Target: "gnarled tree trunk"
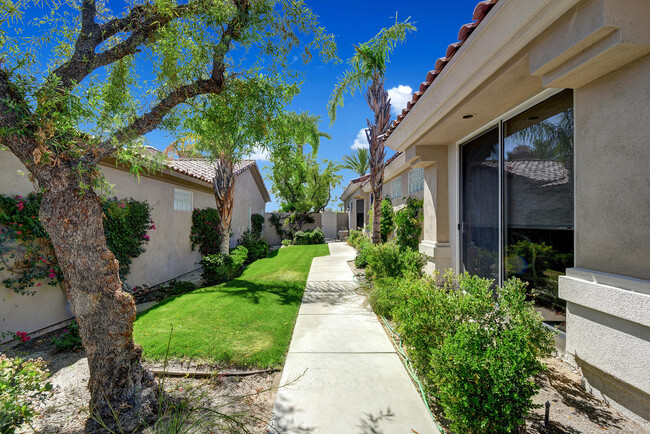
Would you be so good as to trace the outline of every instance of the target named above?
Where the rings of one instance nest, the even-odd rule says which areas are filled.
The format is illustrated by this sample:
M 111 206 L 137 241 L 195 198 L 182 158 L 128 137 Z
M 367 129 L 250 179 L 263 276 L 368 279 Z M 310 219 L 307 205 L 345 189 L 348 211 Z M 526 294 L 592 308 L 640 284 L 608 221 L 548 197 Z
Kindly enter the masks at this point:
M 103 228 L 103 214 L 99 199 L 92 190 L 81 195 L 74 175 L 48 184 L 41 204 L 40 219 L 49 235 L 66 282 L 67 297 L 77 321 L 90 369 L 89 389 L 91 394 L 90 417 L 86 426 L 86 432 L 95 432 L 105 425 L 114 432 L 133 432 L 144 421 L 152 421 L 157 411 L 158 387 L 152 374 L 141 365 L 142 349 L 134 343 L 132 334 L 136 311 L 133 297 L 122 290 L 118 262 L 107 246 Z
M 219 226 L 222 237 L 220 247 L 220 253 L 225 254 L 229 253 L 231 223 L 234 200 L 234 191 L 235 181 L 234 164 L 231 158 L 223 154 L 219 158 L 213 183 L 214 194 L 218 212 L 220 219 Z
M 380 227 L 381 211 L 381 204 L 383 187 L 385 150 L 384 143 L 384 136 L 390 125 L 390 100 L 387 93 L 384 89 L 384 84 L 379 75 L 375 74 L 366 94 L 366 99 L 370 109 L 375 113 L 374 123 L 367 121 L 368 128 L 365 130 L 370 152 L 370 182 L 372 190 L 373 208 L 372 242 L 377 243 L 381 243 L 381 231 Z

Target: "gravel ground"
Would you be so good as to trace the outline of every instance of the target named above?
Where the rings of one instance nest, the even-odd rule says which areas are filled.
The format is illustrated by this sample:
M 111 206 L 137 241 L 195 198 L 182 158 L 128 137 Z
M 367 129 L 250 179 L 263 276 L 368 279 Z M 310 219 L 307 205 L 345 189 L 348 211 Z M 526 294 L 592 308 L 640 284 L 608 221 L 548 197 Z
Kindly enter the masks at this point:
M 266 433 L 266 428 L 271 414 L 280 377 L 280 372 L 270 372 L 246 376 L 218 376 L 206 378 L 167 377 L 158 381 L 165 386 L 169 402 L 188 404 L 190 409 L 182 414 L 189 417 L 186 427 L 195 422 L 194 428 L 188 432 L 212 433 L 227 432 L 244 432 L 243 428 L 229 429 L 229 418 L 233 417 L 253 433 Z M 8 355 L 13 357 L 42 358 L 48 362 L 53 392 L 44 402 L 37 402 L 34 407 L 39 414 L 33 421 L 31 426 L 23 426 L 18 433 L 82 433 L 88 414 L 89 393 L 87 387 L 89 373 L 87 360 L 82 352 L 69 352 L 57 353 L 50 340 L 57 334 L 50 334 L 8 351 Z M 172 432 L 164 426 L 174 424 L 179 418 L 178 414 L 167 410 L 157 426 L 142 430 L 146 433 Z M 210 370 L 210 366 L 171 362 L 167 369 L 199 371 Z M 160 366 L 151 364 L 152 369 Z

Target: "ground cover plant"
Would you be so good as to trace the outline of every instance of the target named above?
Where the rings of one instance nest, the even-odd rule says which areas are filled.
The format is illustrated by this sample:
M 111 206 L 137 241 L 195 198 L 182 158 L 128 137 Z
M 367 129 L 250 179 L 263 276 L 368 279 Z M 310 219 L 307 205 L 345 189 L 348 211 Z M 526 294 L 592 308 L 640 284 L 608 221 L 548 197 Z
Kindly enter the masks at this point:
M 328 245 L 307 245 L 281 249 L 272 253 L 268 258 L 261 259 L 249 265 L 241 276 L 231 281 L 215 286 L 206 287 L 163 302 L 150 310 L 139 315 L 134 325 L 134 335 L 136 342 L 143 346 L 145 358 L 155 360 L 164 359 L 171 324 L 174 328 L 169 351 L 170 358 L 201 359 L 214 364 L 226 365 L 266 367 L 278 366 L 283 362 L 301 301 L 312 260 L 316 256 L 329 255 Z
M 43 360 L 26 360 L 19 358 L 10 358 L 0 353 L 0 433 L 11 434 L 24 423 L 29 423 L 35 415 L 33 408 L 34 401 L 44 398 L 53 387 L 47 380 L 49 374 Z

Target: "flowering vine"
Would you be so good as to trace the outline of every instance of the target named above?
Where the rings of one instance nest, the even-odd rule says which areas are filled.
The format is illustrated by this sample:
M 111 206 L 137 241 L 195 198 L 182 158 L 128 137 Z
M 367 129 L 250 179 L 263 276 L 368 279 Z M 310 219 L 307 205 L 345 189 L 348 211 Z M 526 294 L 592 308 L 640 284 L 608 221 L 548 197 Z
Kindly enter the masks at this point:
M 49 238 L 41 224 L 38 216 L 41 200 L 41 194 L 31 193 L 26 197 L 0 195 L 0 271 L 5 270 L 10 273 L 5 273 L 4 286 L 24 295 L 33 295 L 42 284 L 57 285 L 63 283 L 63 276 Z M 120 264 L 120 274 L 123 279 L 129 273 L 132 260 L 145 251 L 144 246 L 151 240 L 147 232 L 156 228 L 150 214 L 152 208 L 145 202 L 140 202 L 133 199 L 121 200 L 114 198 L 102 200 L 104 215 L 104 230 L 109 249 L 114 253 Z

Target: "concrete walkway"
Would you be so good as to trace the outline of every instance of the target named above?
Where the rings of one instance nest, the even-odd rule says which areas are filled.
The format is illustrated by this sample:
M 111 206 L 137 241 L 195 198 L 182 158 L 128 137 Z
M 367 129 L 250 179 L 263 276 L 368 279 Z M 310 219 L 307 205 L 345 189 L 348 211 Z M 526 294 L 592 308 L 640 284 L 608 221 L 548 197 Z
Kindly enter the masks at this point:
M 279 390 L 276 400 L 271 425 L 281 433 L 434 433 L 438 432 L 417 390 L 411 381 L 387 335 L 374 314 L 363 305 L 363 298 L 355 293 L 356 284 L 347 262 L 355 257 L 354 249 L 343 243 L 329 243 L 331 256 L 318 257 L 313 260 L 304 295 L 282 375 L 281 384 L 287 384 L 299 377 L 296 382 Z

